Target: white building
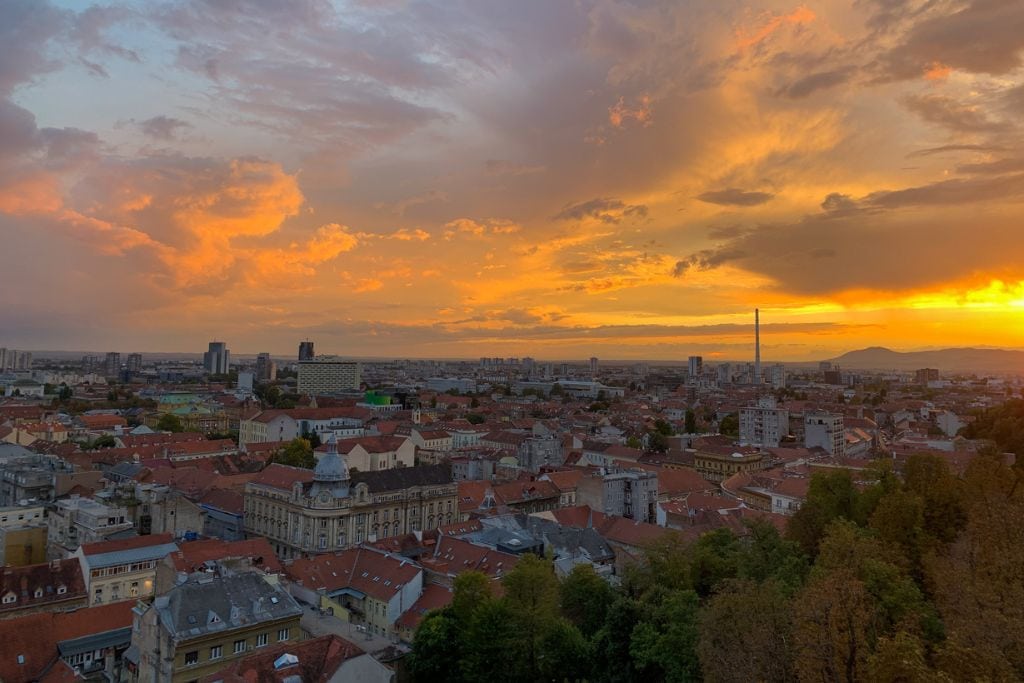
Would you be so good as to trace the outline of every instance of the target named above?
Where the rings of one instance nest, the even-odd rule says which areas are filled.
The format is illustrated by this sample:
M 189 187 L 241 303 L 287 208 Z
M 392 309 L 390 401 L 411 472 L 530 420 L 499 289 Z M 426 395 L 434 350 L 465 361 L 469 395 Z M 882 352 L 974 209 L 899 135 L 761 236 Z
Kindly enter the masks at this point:
M 298 393 L 305 395 L 321 395 L 355 391 L 359 390 L 361 379 L 361 367 L 359 362 L 325 357 L 310 360 L 298 362 Z
M 840 456 L 845 455 L 845 435 L 842 415 L 823 412 L 809 412 L 804 416 L 805 448 L 821 447 L 831 455 Z
M 780 363 L 772 365 L 768 370 L 769 376 L 769 381 L 773 388 L 777 389 L 786 387 L 786 375 L 785 366 Z
M 757 405 L 741 408 L 739 419 L 740 444 L 758 446 L 762 448 L 775 448 L 779 446 L 782 438 L 788 435 L 789 429 L 789 417 L 788 410 L 778 407 L 774 397 L 768 396 L 760 398 Z

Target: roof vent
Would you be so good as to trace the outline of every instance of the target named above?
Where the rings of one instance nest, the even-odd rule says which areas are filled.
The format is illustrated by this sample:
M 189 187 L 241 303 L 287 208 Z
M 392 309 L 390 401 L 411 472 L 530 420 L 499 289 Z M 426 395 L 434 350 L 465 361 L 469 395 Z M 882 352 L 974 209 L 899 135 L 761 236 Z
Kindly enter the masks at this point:
M 298 657 L 296 655 L 289 653 L 284 653 L 274 661 L 274 669 L 279 670 L 290 666 L 297 665 L 299 661 Z

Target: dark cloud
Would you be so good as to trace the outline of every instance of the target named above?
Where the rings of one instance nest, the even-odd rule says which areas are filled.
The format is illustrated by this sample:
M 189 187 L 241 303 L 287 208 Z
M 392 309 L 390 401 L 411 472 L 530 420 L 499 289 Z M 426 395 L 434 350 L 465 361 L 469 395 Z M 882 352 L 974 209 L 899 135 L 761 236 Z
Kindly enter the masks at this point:
M 709 191 L 697 196 L 698 199 L 704 202 L 722 205 L 731 206 L 748 207 L 763 204 L 771 200 L 775 194 L 765 192 L 753 191 L 746 191 L 735 188 L 729 188 L 716 191 Z
M 831 213 L 839 213 L 850 212 L 858 209 L 858 205 L 857 201 L 847 195 L 839 193 L 831 193 L 825 197 L 820 207 L 826 212 Z
M 682 277 L 691 270 L 707 270 L 714 269 L 729 262 L 744 258 L 747 254 L 741 249 L 725 246 L 712 249 L 701 250 L 684 259 L 677 262 L 674 267 L 672 273 L 673 277 Z M 742 241 L 741 237 L 735 241 Z
M 16 85 L 23 83 L 38 74 L 57 68 L 60 63 L 49 57 L 46 49 L 48 41 L 65 30 L 68 22 L 69 13 L 54 7 L 45 0 L 7 0 L 0 4 L 0 95 L 10 93 Z
M 1006 122 L 990 119 L 983 110 L 976 106 L 964 104 L 952 98 L 939 95 L 913 95 L 905 98 L 904 103 L 910 110 L 929 122 L 937 124 L 958 132 L 973 133 L 992 133 L 1006 130 L 1010 127 Z
M 581 220 L 585 218 L 594 218 L 602 222 L 612 224 L 618 223 L 627 217 L 643 218 L 647 216 L 648 210 L 646 205 L 639 204 L 635 205 L 626 204 L 622 200 L 611 198 L 597 198 L 586 201 L 569 205 L 553 216 L 554 220 Z
M 777 91 L 775 95 L 794 99 L 798 99 L 806 97 L 818 91 L 835 87 L 849 82 L 856 71 L 851 67 L 842 68 L 810 74 L 799 79 L 792 83 L 785 86 Z
M 917 78 L 936 64 L 973 73 L 996 75 L 1006 75 L 1021 65 L 1021 53 L 1024 48 L 1024 13 L 1018 0 L 973 0 L 965 5 L 938 3 L 925 3 L 935 8 L 933 12 L 915 23 L 898 45 L 882 56 L 880 62 L 886 77 L 897 79 Z
M 180 132 L 193 127 L 187 122 L 176 118 L 160 115 L 141 121 L 137 122 L 138 128 L 146 135 L 153 138 L 165 141 L 169 141 L 175 139 Z
M 972 152 L 994 152 L 1005 151 L 1005 147 L 993 145 L 975 144 L 949 144 L 936 147 L 927 148 L 915 151 L 908 154 L 908 158 L 932 156 L 939 154 L 951 153 L 967 151 Z

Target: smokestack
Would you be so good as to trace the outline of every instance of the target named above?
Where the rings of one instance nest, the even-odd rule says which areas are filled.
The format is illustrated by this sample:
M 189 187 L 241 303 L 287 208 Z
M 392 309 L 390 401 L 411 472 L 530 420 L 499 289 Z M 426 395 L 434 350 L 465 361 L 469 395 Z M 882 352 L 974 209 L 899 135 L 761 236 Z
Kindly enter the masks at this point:
M 755 309 L 755 368 L 754 372 L 755 376 L 753 380 L 754 384 L 760 384 L 762 380 L 761 375 L 760 345 L 759 336 L 759 309 Z

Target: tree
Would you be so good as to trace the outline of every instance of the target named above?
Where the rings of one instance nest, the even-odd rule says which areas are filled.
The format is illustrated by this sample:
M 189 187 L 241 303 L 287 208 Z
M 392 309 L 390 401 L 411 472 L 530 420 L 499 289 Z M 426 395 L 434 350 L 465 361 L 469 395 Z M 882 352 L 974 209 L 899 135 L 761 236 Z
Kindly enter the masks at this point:
M 928 454 L 916 454 L 910 456 L 904 466 L 903 473 L 905 488 L 921 497 L 924 503 L 923 520 L 924 530 L 933 538 L 942 543 L 951 543 L 966 524 L 966 514 L 962 483 L 949 470 L 947 462 L 940 456 Z
M 654 452 L 663 453 L 669 451 L 669 443 L 667 437 L 663 434 L 657 431 L 655 431 L 650 433 L 648 441 L 648 450 Z
M 184 431 L 184 427 L 179 417 L 171 413 L 166 413 L 161 416 L 156 425 L 157 430 L 177 433 Z
M 684 427 L 685 433 L 690 434 L 696 434 L 698 430 L 697 425 L 696 416 L 693 410 L 687 409 L 685 414 Z
M 812 557 L 816 555 L 819 543 L 828 525 L 837 518 L 852 520 L 858 519 L 858 492 L 848 471 L 838 470 L 833 472 L 815 474 L 812 478 L 805 502 L 791 519 L 787 527 L 788 537 L 800 544 L 805 553 Z
M 873 629 L 873 607 L 870 596 L 862 582 L 847 570 L 839 569 L 812 581 L 797 597 L 794 606 L 794 653 L 797 678 L 802 681 L 838 681 L 853 683 L 867 678 L 867 660 L 870 653 L 870 639 Z
M 116 447 L 117 443 L 114 437 L 110 435 L 102 435 L 87 445 L 87 450 L 96 450 Z
M 291 441 L 273 457 L 273 462 L 280 464 L 309 469 L 315 469 L 316 461 L 313 448 L 309 440 L 302 438 L 296 438 Z
M 585 637 L 592 638 L 605 622 L 609 606 L 614 598 L 614 591 L 605 579 L 597 575 L 591 565 L 583 564 L 576 566 L 560 584 L 560 597 L 562 612 L 571 622 L 577 626 Z
M 730 413 L 721 419 L 719 426 L 719 432 L 724 435 L 736 438 L 739 436 L 739 422 L 738 415 L 734 413 Z
M 415 681 L 434 681 L 443 680 L 462 683 L 460 663 L 464 655 L 461 638 L 455 621 L 448 610 L 440 610 L 426 614 L 415 633 L 412 651 L 409 657 L 409 671 Z
M 698 648 L 701 666 L 705 679 L 710 682 L 743 683 L 749 681 L 784 682 L 793 680 L 791 643 L 792 617 L 788 598 L 775 582 L 759 583 L 752 581 L 741 580 L 728 582 L 708 603 L 700 618 L 700 638 Z
M 476 413 L 467 413 L 465 418 L 469 423 L 474 425 L 481 424 L 487 420 L 483 415 Z
M 701 681 L 699 658 L 697 654 L 698 633 L 698 595 L 692 591 L 669 591 L 654 603 L 648 617 L 642 620 L 633 631 L 630 643 L 630 653 L 638 670 L 644 677 L 676 682 Z
M 674 431 L 670 423 L 663 419 L 659 418 L 654 422 L 654 428 L 657 433 L 666 436 L 671 436 L 674 432 Z

